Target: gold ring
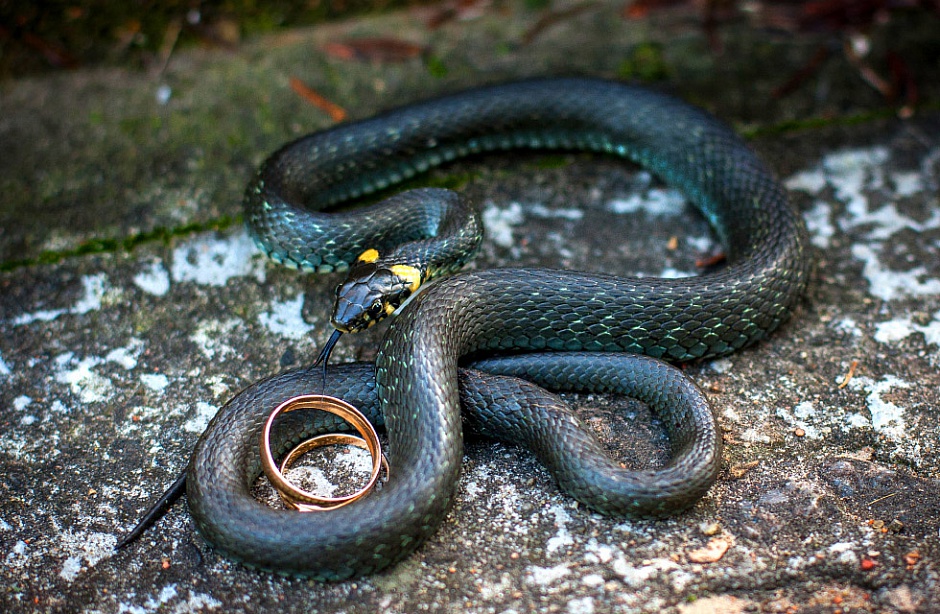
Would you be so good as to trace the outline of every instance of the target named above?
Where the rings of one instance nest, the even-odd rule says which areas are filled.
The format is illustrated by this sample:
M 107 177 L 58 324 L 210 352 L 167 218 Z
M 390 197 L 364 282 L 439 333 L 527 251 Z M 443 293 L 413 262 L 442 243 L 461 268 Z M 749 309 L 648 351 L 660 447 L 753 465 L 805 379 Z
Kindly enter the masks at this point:
M 368 450 L 368 442 L 359 436 L 346 433 L 330 433 L 317 436 L 300 443 L 282 460 L 279 470 L 282 476 L 299 457 L 313 449 L 324 446 L 333 445 L 351 445 Z M 282 492 L 278 491 L 285 506 L 291 509 L 304 512 L 317 511 L 328 511 L 352 502 L 364 496 L 369 490 L 368 486 L 353 495 L 354 497 L 345 502 L 329 506 L 298 502 L 284 496 Z M 381 461 L 387 481 L 389 474 L 389 468 L 385 454 L 381 454 Z
M 261 436 L 261 460 L 264 473 L 284 501 L 293 504 L 306 504 L 314 509 L 334 509 L 352 502 L 366 495 L 374 486 L 380 474 L 384 459 L 376 431 L 366 417 L 356 408 L 338 398 L 322 395 L 300 395 L 281 403 L 267 418 Z M 272 425 L 278 416 L 299 409 L 315 409 L 329 412 L 342 418 L 354 427 L 359 433 L 372 458 L 373 464 L 371 475 L 366 485 L 354 494 L 342 497 L 321 497 L 297 487 L 286 480 L 275 463 L 270 444 L 270 437 Z M 312 447 L 317 447 L 327 443 L 315 443 Z M 309 440 L 297 447 L 301 447 L 313 440 Z

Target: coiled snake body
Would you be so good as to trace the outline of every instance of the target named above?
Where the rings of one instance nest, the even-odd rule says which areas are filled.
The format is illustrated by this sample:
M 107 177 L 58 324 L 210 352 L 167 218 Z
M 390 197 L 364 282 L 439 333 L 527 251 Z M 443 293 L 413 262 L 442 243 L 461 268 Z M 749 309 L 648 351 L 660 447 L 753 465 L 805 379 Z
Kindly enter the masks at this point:
M 412 242 L 398 256 L 405 285 L 416 286 L 449 265 L 436 261 L 439 243 L 471 253 L 478 240 L 477 220 L 455 196 L 419 189 L 363 212 L 322 215 L 314 211 L 393 184 L 437 164 L 472 152 L 518 148 L 582 149 L 633 159 L 683 191 L 712 223 L 724 245 L 729 264 L 720 271 L 696 278 L 664 280 L 538 269 L 488 270 L 459 274 L 430 285 L 390 324 L 374 366 L 356 366 L 330 369 L 326 390 L 362 407 L 373 420 L 386 420 L 394 479 L 367 499 L 333 512 L 304 514 L 270 508 L 252 499 L 247 488 L 258 473 L 258 434 L 269 411 L 288 396 L 320 390 L 320 374 L 309 369 L 290 372 L 253 385 L 220 410 L 198 445 L 187 474 L 189 504 L 200 531 L 215 546 L 250 565 L 325 579 L 338 579 L 383 568 L 409 554 L 436 528 L 453 498 L 462 454 L 458 364 L 466 355 L 555 351 L 578 352 L 569 356 L 537 354 L 482 365 L 493 372 L 520 374 L 559 389 L 612 389 L 640 394 L 661 413 L 673 441 L 676 459 L 662 470 L 571 479 L 602 512 L 648 516 L 667 514 L 692 504 L 715 478 L 721 447 L 708 409 L 676 408 L 675 403 L 695 395 L 661 363 L 623 353 L 645 354 L 675 362 L 724 355 L 762 339 L 790 315 L 809 277 L 805 230 L 781 186 L 732 131 L 706 113 L 664 95 L 618 83 L 587 79 L 557 79 L 520 82 L 474 90 L 411 106 L 299 139 L 267 160 L 245 196 L 249 226 L 260 246 L 276 260 L 303 269 L 327 271 L 367 265 L 396 251 L 395 241 Z M 579 443 L 570 458 L 553 451 L 547 437 L 578 438 L 571 430 L 554 423 L 537 435 L 511 434 L 518 425 L 545 419 L 538 411 L 515 419 L 497 408 L 512 406 L 511 384 L 470 384 L 463 399 L 474 408 L 482 430 L 530 444 L 556 471 L 562 484 L 581 460 Z M 295 421 L 277 445 L 338 425 Z M 474 402 L 474 390 L 493 390 L 489 398 Z M 431 265 L 418 264 L 416 253 L 431 258 Z

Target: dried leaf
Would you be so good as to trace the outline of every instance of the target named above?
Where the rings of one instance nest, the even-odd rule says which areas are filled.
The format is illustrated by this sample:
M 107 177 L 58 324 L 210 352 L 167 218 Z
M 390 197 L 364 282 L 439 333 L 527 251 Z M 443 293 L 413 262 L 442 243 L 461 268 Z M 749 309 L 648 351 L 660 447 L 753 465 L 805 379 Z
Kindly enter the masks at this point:
M 421 56 L 424 52 L 425 48 L 417 44 L 398 39 L 386 38 L 360 38 L 329 42 L 323 46 L 323 51 L 332 57 L 345 60 L 365 60 L 377 62 L 401 62 Z

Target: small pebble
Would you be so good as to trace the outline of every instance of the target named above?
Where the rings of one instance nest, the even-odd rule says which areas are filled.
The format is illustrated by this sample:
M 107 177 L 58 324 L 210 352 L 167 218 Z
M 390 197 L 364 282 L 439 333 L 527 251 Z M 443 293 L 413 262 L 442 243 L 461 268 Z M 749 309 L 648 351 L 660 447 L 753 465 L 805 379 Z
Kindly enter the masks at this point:
M 172 90 L 169 86 L 164 84 L 158 87 L 156 93 L 156 99 L 159 104 L 164 105 L 168 103 L 172 95 Z
M 731 543 L 726 539 L 717 538 L 710 540 L 705 547 L 687 552 L 687 557 L 690 562 L 697 563 L 711 563 L 716 562 L 721 559 L 730 547 Z

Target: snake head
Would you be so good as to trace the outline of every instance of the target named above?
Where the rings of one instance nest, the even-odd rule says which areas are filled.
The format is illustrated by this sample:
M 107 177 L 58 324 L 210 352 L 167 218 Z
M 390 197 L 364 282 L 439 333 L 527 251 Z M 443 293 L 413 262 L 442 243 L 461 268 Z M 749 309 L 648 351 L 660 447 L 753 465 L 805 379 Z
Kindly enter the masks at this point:
M 358 332 L 374 325 L 393 313 L 420 286 L 423 277 L 419 269 L 409 265 L 387 263 L 379 260 L 378 253 L 370 249 L 363 253 L 353 264 L 345 281 L 337 287 L 333 313 L 331 323 L 338 330 L 344 332 Z

